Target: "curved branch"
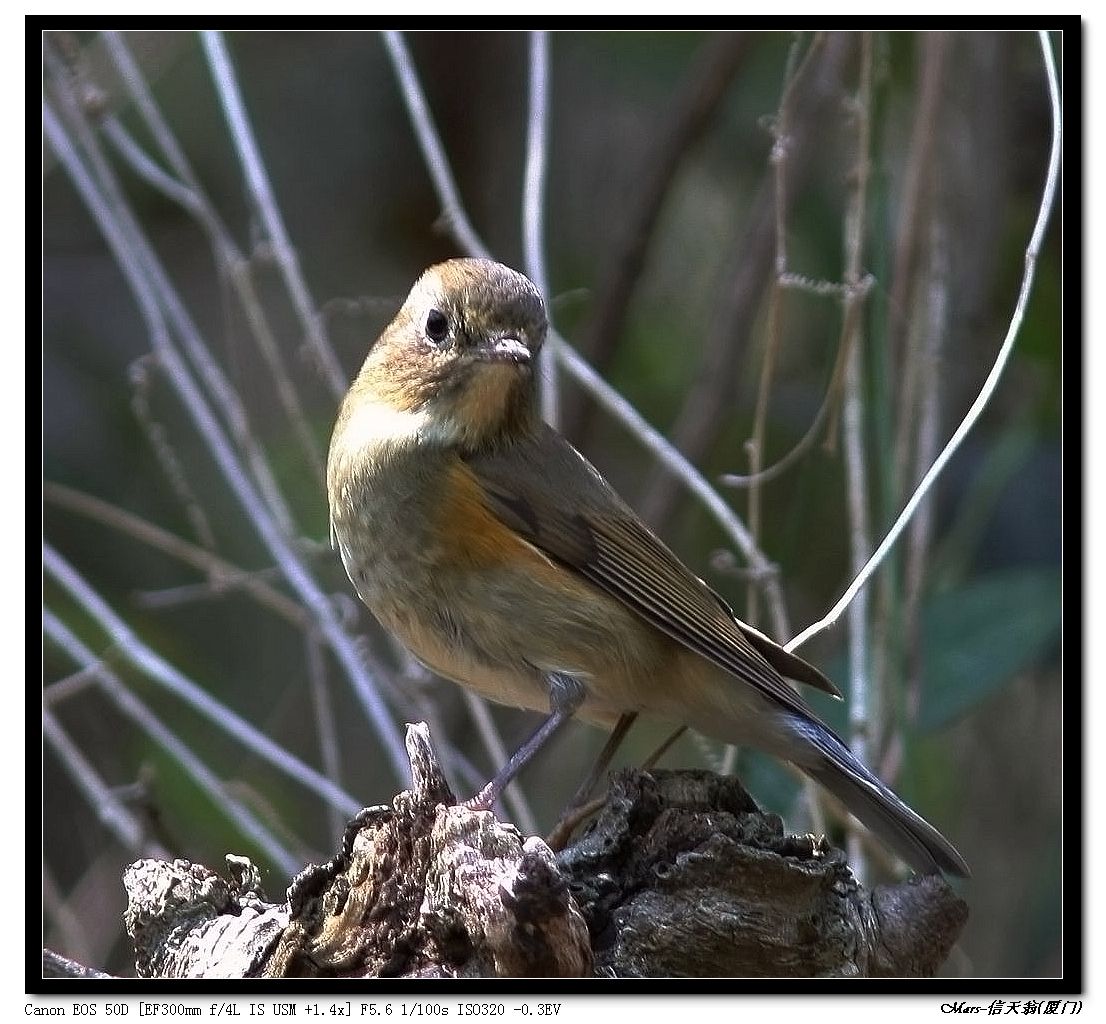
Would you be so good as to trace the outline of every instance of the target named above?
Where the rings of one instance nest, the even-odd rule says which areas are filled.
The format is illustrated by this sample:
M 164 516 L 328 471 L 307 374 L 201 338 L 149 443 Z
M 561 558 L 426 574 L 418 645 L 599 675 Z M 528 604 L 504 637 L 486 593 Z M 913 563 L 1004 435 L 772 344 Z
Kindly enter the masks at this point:
M 1059 89 L 1055 62 L 1047 32 L 1043 31 L 1039 35 L 1047 78 L 1052 116 L 1051 148 L 1044 186 L 1035 226 L 1026 250 L 1023 277 L 1017 301 L 1003 342 L 981 390 L 943 450 L 922 479 L 896 521 L 868 562 L 826 616 L 806 628 L 786 645 L 786 649 L 794 650 L 821 631 L 833 625 L 875 571 L 901 534 L 929 490 L 980 416 L 992 397 L 1007 363 L 1018 335 L 1032 288 L 1038 255 L 1057 190 L 1061 147 L 1061 117 Z

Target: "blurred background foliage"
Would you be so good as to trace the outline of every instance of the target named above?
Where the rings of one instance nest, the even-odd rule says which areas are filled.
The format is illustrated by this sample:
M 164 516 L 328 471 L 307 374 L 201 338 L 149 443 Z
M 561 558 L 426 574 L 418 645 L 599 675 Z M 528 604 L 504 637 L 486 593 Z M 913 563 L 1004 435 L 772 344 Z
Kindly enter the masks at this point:
M 544 209 L 553 322 L 708 477 L 747 472 L 762 365 L 774 353 L 761 464 L 772 464 L 803 437 L 829 390 L 843 327 L 840 298 L 784 289 L 772 320 L 774 137 L 786 75 L 809 55 L 803 89 L 824 94 L 797 104 L 784 160 L 787 269 L 810 279 L 843 279 L 845 214 L 855 177 L 856 97 L 864 47 L 857 35 L 606 32 L 550 35 L 551 119 Z M 1016 354 L 989 409 L 935 488 L 912 568 L 905 538 L 870 589 L 872 673 L 880 688 L 871 758 L 905 798 L 956 842 L 975 872 L 963 889 L 972 915 L 948 974 L 1045 976 L 1061 973 L 1060 232 L 1054 216 Z M 305 682 L 321 657 L 342 787 L 363 804 L 387 802 L 400 786 L 342 672 L 313 640 L 249 596 L 78 508 L 51 484 L 96 497 L 204 548 L 282 589 L 280 575 L 159 369 L 125 278 L 50 146 L 44 148 L 43 535 L 151 648 L 290 752 L 320 766 L 320 694 Z M 876 543 L 971 402 L 993 361 L 1013 308 L 1046 167 L 1050 118 L 1040 48 L 1033 33 L 872 35 L 871 158 L 862 267 L 874 280 L 863 307 L 862 381 L 868 510 Z M 424 266 L 460 253 L 449 235 L 380 36 L 372 32 L 255 33 L 225 37 L 263 160 L 306 281 L 348 376 Z M 48 638 L 43 663 L 51 713 L 97 776 L 143 824 L 141 850 L 122 845 L 49 742 L 43 753 L 43 942 L 89 964 L 129 972 L 120 871 L 149 845 L 218 868 L 228 851 L 258 858 L 271 896 L 288 881 L 197 786 Z M 334 596 L 374 667 L 418 698 L 388 697 L 397 723 L 425 708 L 482 775 L 494 769 L 455 686 L 421 678 L 380 635 L 327 548 L 325 494 L 255 349 L 229 274 L 192 216 L 112 156 L 129 204 L 244 405 L 295 520 L 295 534 L 320 586 Z M 472 222 L 499 260 L 522 267 L 520 202 L 525 152 L 529 40 L 524 33 L 421 32 L 406 39 Z M 124 37 L 203 186 L 243 252 L 320 451 L 325 451 L 336 403 L 311 358 L 255 214 L 198 37 L 181 33 L 129 33 Z M 790 470 L 759 488 L 759 546 L 780 569 L 792 635 L 826 611 L 851 579 L 846 479 L 835 411 L 812 446 Z M 303 861 L 329 856 L 341 818 L 140 673 L 48 574 L 44 602 Z M 560 374 L 564 430 L 691 565 L 745 615 L 751 589 L 717 524 L 634 438 Z M 47 34 L 46 98 L 76 84 L 94 121 L 113 113 L 151 155 L 158 152 L 115 78 L 98 34 Z M 552 825 L 604 738 L 580 724 L 524 773 L 521 784 L 540 828 Z M 742 754 L 737 768 L 757 796 L 798 830 L 811 827 L 791 774 Z M 845 620 L 803 649 L 847 688 Z M 640 763 L 669 731 L 662 722 L 636 726 L 616 763 Z M 685 736 L 665 757 L 664 766 L 716 765 L 719 752 Z M 532 729 L 532 716 L 492 709 L 507 749 Z M 644 226 L 639 268 L 627 262 L 627 246 L 655 185 L 655 219 Z M 750 492 L 722 489 L 743 517 Z M 629 270 L 623 307 L 612 295 L 618 272 Z M 843 705 L 818 707 L 845 731 Z M 757 597 L 758 624 L 774 631 Z

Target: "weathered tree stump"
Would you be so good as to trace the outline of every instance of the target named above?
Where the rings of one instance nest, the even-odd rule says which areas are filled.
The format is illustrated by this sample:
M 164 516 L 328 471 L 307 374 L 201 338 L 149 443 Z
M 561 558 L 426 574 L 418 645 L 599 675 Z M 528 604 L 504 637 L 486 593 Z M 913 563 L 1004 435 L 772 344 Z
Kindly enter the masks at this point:
M 386 807 L 367 808 L 349 823 L 339 853 L 323 866 L 310 866 L 297 876 L 280 906 L 262 900 L 257 870 L 243 858 L 228 857 L 229 880 L 189 862 L 140 861 L 129 868 L 124 879 L 130 899 L 125 921 L 135 943 L 137 970 L 142 977 L 344 977 L 787 976 L 929 976 L 942 964 L 967 919 L 967 907 L 938 875 L 866 891 L 855 881 L 841 853 L 813 837 L 785 835 L 779 817 L 761 814 L 737 780 L 699 771 L 620 772 L 613 777 L 606 805 L 582 837 L 557 857 L 539 837 L 527 838 L 489 813 L 456 805 L 433 753 L 424 724 L 407 730 L 414 785 Z

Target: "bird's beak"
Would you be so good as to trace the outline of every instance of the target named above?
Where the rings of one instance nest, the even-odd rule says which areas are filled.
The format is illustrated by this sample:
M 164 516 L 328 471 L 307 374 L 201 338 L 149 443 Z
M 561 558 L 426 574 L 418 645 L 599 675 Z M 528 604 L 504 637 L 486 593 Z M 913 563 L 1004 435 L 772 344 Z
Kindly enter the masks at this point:
M 490 338 L 473 349 L 473 354 L 476 358 L 491 362 L 508 362 L 516 364 L 528 364 L 532 357 L 529 347 L 518 338 L 513 336 L 505 336 L 497 338 Z

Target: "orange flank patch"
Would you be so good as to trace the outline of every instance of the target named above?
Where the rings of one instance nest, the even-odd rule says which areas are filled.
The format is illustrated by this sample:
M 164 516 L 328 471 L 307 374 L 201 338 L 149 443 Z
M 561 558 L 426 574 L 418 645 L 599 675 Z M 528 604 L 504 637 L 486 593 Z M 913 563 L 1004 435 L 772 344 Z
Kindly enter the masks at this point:
M 480 484 L 470 470 L 460 462 L 449 469 L 446 481 L 446 493 L 441 504 L 442 516 L 439 535 L 453 537 L 452 546 L 457 561 L 473 568 L 487 568 L 501 566 L 523 567 L 532 572 L 563 574 L 545 556 L 506 525 L 487 507 Z

